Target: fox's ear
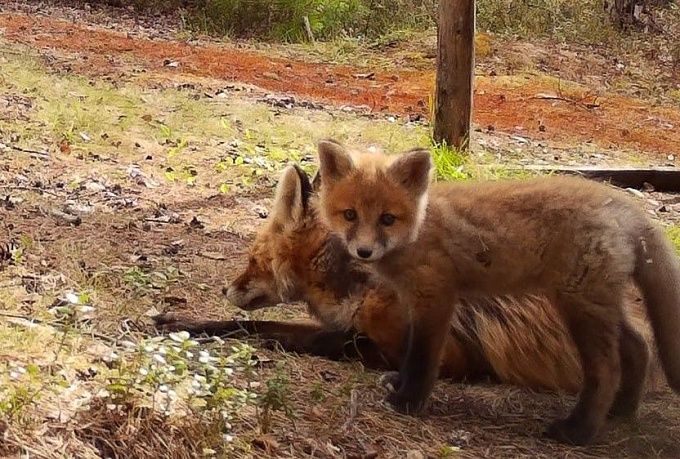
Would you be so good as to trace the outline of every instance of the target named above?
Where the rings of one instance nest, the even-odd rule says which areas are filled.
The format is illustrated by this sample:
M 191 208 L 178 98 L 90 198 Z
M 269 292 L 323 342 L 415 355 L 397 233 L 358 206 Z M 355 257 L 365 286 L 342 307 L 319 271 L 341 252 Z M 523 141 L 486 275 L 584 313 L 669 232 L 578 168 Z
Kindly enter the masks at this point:
M 323 178 L 326 183 L 343 178 L 354 169 L 354 165 L 350 156 L 343 146 L 334 140 L 326 139 L 319 142 L 318 146 L 319 160 L 320 164 L 319 173 Z
M 296 165 L 290 165 L 285 168 L 277 187 L 274 202 L 271 218 L 283 225 L 300 222 L 304 216 L 311 191 L 311 185 L 305 172 Z
M 421 148 L 416 148 L 403 153 L 387 168 L 387 173 L 408 190 L 416 194 L 422 194 L 427 190 L 430 180 L 430 176 L 433 164 L 428 150 Z
M 295 168 L 297 174 L 300 181 L 302 202 L 304 208 L 306 211 L 309 199 L 313 191 L 312 185 L 306 172 L 298 165 L 294 163 L 293 167 Z
M 321 187 L 321 175 L 319 170 L 317 170 L 311 182 L 312 192 L 314 193 L 318 193 Z

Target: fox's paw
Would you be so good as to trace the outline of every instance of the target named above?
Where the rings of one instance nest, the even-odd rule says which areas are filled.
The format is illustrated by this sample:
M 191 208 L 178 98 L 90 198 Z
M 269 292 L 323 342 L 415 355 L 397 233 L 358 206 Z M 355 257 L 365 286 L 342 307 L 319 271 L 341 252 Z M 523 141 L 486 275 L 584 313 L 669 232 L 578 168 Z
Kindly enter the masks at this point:
M 596 432 L 592 429 L 588 427 L 584 423 L 579 420 L 571 418 L 566 418 L 568 419 L 559 420 L 550 425 L 545 434 L 548 437 L 559 442 L 572 445 L 581 446 L 591 443 L 595 436 Z
M 413 415 L 420 413 L 424 410 L 426 403 L 426 398 L 415 398 L 411 396 L 405 396 L 404 394 L 397 392 L 392 392 L 386 396 L 385 401 L 390 408 L 402 414 Z
M 397 392 L 401 386 L 401 381 L 400 377 L 399 372 L 395 371 L 390 371 L 392 372 L 387 372 L 380 376 L 378 381 L 380 385 L 389 391 L 393 393 Z
M 624 421 L 631 421 L 636 419 L 637 415 L 638 404 L 634 402 L 617 398 L 617 399 L 612 406 L 609 411 L 607 415 L 608 419 L 616 419 Z

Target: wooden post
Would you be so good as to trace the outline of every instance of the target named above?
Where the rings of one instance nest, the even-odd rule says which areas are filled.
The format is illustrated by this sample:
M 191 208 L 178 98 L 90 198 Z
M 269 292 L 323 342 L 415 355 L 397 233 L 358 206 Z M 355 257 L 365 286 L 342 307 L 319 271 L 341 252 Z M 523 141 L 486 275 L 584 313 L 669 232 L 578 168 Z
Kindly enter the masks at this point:
M 438 14 L 438 45 L 433 139 L 438 143 L 445 143 L 458 149 L 467 149 L 471 124 L 474 57 L 475 0 L 440 0 Z

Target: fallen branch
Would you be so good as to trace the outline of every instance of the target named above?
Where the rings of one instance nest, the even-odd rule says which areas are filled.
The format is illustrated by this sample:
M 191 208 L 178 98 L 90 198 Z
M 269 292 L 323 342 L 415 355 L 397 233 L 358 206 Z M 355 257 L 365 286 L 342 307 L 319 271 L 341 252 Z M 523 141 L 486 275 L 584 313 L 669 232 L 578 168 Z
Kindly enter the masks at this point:
M 47 152 L 25 148 L 10 144 L 6 144 L 2 143 L 1 145 L 20 152 L 26 153 L 30 155 L 39 159 L 51 159 L 51 155 Z
M 222 261 L 223 260 L 227 260 L 227 257 L 219 253 L 209 252 L 199 252 L 198 255 L 205 258 L 212 260 Z
M 592 109 L 600 107 L 600 105 L 594 101 L 590 103 L 585 102 L 573 99 L 558 95 L 546 94 L 538 94 L 528 99 L 546 100 L 550 100 L 563 101 L 574 105 L 581 106 L 587 109 Z
M 31 191 L 36 192 L 42 194 L 46 194 L 51 195 L 57 197 L 61 197 L 57 193 L 41 188 L 37 187 L 17 185 L 0 185 L 0 189 L 16 190 L 23 191 Z
M 82 222 L 81 216 L 72 215 L 64 212 L 57 209 L 41 209 L 44 214 L 49 215 L 53 217 L 64 221 L 75 226 L 79 226 Z
M 22 325 L 35 324 L 49 327 L 61 332 L 63 331 L 60 326 L 50 323 L 40 319 L 34 318 L 24 315 L 0 311 L 0 317 L 5 317 L 9 319 L 16 319 L 9 321 L 16 325 Z M 94 332 L 89 332 L 83 331 L 81 334 L 88 335 L 117 345 L 118 339 Z M 23 321 L 27 324 L 23 324 L 17 321 Z
M 358 393 L 356 389 L 352 389 L 350 393 L 350 399 L 349 416 L 347 420 L 344 424 L 342 428 L 344 430 L 348 430 L 353 424 L 357 416 L 358 412 Z
M 579 175 L 593 180 L 609 182 L 616 187 L 641 189 L 648 183 L 657 191 L 666 192 L 680 192 L 680 168 L 668 167 L 646 168 L 622 168 L 580 167 L 530 165 L 521 167 L 511 167 L 506 170 L 513 171 L 526 171 L 574 175 Z

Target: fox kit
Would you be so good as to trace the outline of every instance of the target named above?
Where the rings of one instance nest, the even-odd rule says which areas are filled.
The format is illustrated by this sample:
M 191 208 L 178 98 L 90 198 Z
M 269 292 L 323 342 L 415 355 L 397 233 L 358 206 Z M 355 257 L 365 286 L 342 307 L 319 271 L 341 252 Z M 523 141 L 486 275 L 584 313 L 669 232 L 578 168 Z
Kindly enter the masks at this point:
M 643 294 L 668 383 L 678 393 L 680 388 L 680 263 L 663 231 L 656 227 L 627 196 L 606 186 L 578 178 L 545 178 L 485 183 L 442 183 L 430 185 L 431 161 L 428 151 L 415 149 L 394 157 L 378 155 L 351 155 L 336 141 L 319 142 L 321 186 L 319 207 L 322 219 L 344 242 L 351 256 L 367 262 L 397 292 L 401 303 L 410 306 L 411 323 L 408 352 L 388 400 L 399 412 L 420 412 L 434 385 L 437 363 L 452 312 L 461 294 L 497 295 L 539 292 L 550 298 L 565 321 L 578 350 L 585 380 L 576 406 L 567 418 L 553 423 L 546 433 L 554 439 L 574 444 L 590 443 L 609 415 L 633 416 L 638 408 L 648 360 L 647 344 L 623 316 L 622 303 L 626 284 L 633 278 Z
M 398 306 L 395 292 L 387 286 L 376 282 L 373 276 L 367 278 L 347 274 L 352 272 L 368 274 L 361 262 L 349 256 L 341 243 L 320 221 L 314 208 L 319 180 L 310 182 L 308 176 L 297 167 L 287 167 L 279 182 L 271 213 L 251 245 L 248 264 L 235 278 L 225 292 L 231 303 L 247 311 L 279 305 L 284 299 L 306 301 L 309 314 L 316 321 L 248 321 L 240 320 L 210 321 L 185 319 L 169 314 L 155 317 L 156 323 L 166 330 L 186 330 L 196 334 L 205 333 L 237 337 L 250 334 L 276 344 L 289 351 L 337 359 L 357 359 L 370 368 L 396 370 L 403 359 L 403 337 L 408 329 L 407 317 Z M 502 382 L 533 388 L 577 392 L 581 385 L 582 375 L 577 352 L 561 319 L 550 312 L 554 309 L 545 296 L 519 295 L 513 296 L 466 298 L 454 312 L 440 363 L 439 376 L 457 381 L 491 377 Z M 642 306 L 631 291 L 626 300 L 626 306 L 635 327 L 647 332 Z M 659 379 L 655 370 L 653 384 Z
M 192 320 L 168 314 L 155 317 L 156 324 L 166 330 L 186 330 L 196 334 L 204 333 L 235 337 L 250 334 L 274 343 L 289 351 L 320 356 L 337 360 L 344 358 L 358 359 L 369 368 L 397 370 L 404 354 L 403 337 L 408 329 L 408 318 L 398 306 L 395 292 L 387 286 L 375 282 L 361 262 L 349 256 L 344 246 L 319 220 L 313 205 L 320 183 L 316 178 L 311 183 L 305 171 L 292 166 L 285 169 L 278 186 L 271 213 L 251 244 L 247 267 L 239 273 L 225 292 L 231 303 L 245 310 L 276 306 L 286 299 L 307 302 L 309 315 L 316 321 Z M 454 313 L 446 339 L 439 369 L 439 376 L 457 381 L 491 377 L 501 382 L 534 388 L 577 392 L 581 385 L 582 374 L 577 352 L 562 320 L 551 313 L 554 307 L 546 297 L 533 295 L 464 298 Z M 647 324 L 633 291 L 626 296 L 626 309 L 637 328 L 647 332 Z

